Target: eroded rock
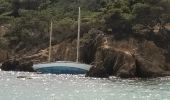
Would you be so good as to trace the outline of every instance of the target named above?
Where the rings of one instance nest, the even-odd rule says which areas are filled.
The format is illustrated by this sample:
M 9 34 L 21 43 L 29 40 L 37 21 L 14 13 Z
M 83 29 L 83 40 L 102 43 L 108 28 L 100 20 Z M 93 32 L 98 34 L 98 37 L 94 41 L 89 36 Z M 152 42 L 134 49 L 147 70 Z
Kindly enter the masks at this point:
M 144 78 L 157 77 L 170 75 L 170 72 L 166 69 L 169 69 L 168 65 L 166 62 L 166 58 L 164 55 L 164 50 L 157 47 L 154 42 L 150 41 L 144 41 L 140 43 L 133 41 L 136 43 L 132 44 L 135 46 L 129 46 L 131 47 L 125 46 L 121 46 L 123 47 L 117 46 L 116 46 L 111 42 L 113 41 L 106 41 L 109 43 L 102 42 L 101 46 L 97 49 L 94 63 L 96 67 L 94 67 L 89 71 L 87 77 L 88 75 L 91 77 L 100 77 L 100 76 L 104 77 L 104 76 L 101 75 L 101 70 L 103 70 L 105 77 L 111 76 L 117 76 L 123 78 L 143 77 Z M 118 44 L 120 45 L 121 43 L 119 42 Z M 129 41 L 128 39 L 127 43 Z
M 1 68 L 0 66 L 1 70 L 6 71 L 21 71 L 30 72 L 34 72 L 34 69 L 31 67 L 33 66 L 33 62 L 30 61 L 26 62 L 15 60 L 8 60 L 3 63 L 2 64 Z

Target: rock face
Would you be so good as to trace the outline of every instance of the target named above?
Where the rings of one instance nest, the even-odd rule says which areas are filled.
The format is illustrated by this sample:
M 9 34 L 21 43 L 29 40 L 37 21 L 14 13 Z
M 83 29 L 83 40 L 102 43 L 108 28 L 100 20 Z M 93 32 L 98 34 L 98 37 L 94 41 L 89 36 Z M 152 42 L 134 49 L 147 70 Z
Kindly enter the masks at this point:
M 144 34 L 136 34 L 133 36 L 129 36 L 125 38 L 120 39 L 122 38 L 117 39 L 113 34 L 107 34 L 107 35 L 100 31 L 96 30 L 91 30 L 88 34 L 83 36 L 81 40 L 80 55 L 80 62 L 94 65 L 86 75 L 88 77 L 97 77 L 106 78 L 110 76 L 115 76 L 123 78 L 128 78 L 141 77 L 145 78 L 154 77 L 165 76 L 170 75 L 170 44 L 169 39 L 170 41 L 170 36 L 167 31 L 162 34 L 158 32 L 155 34 L 151 34 L 147 33 L 152 31 L 145 31 L 147 32 Z M 59 60 L 75 61 L 76 59 L 76 40 L 72 39 L 74 40 L 66 40 L 52 47 L 52 55 L 54 61 Z M 32 62 L 26 63 L 21 63 L 21 61 L 17 61 L 13 60 L 14 61 L 8 61 L 3 63 L 1 68 L 2 70 L 29 71 L 33 71 L 32 67 Z M 40 62 L 47 61 L 48 55 L 48 49 L 44 49 L 46 50 L 42 50 L 37 53 L 33 55 L 29 56 L 19 57 L 23 60 L 36 62 L 36 61 Z
M 19 61 L 11 60 L 12 61 L 8 60 L 10 61 L 4 61 L 6 62 L 2 63 L 1 69 L 5 71 L 13 71 L 17 69 L 17 66 L 19 66 Z
M 136 68 L 137 74 L 140 77 L 154 77 L 161 76 L 168 71 L 166 66 L 166 62 L 163 49 L 160 49 L 160 48 L 156 46 L 154 42 L 145 42 L 143 46 L 139 47 L 138 51 L 136 52 L 139 54 L 135 55 L 137 70 Z
M 32 62 L 24 62 L 16 60 L 7 60 L 9 61 L 4 61 L 6 62 L 2 63 L 1 70 L 6 71 L 23 71 L 30 72 L 34 72 L 34 69 L 32 68 L 33 64 Z
M 93 77 L 104 78 L 108 78 L 109 76 L 109 75 L 104 67 L 98 67 L 95 66 L 91 67 L 90 71 L 86 73 L 86 77 Z
M 136 72 L 137 76 L 140 77 L 151 77 L 162 76 L 162 73 L 164 73 L 164 71 L 161 67 L 162 65 L 152 63 L 152 62 L 141 57 L 138 57 L 136 61 L 136 67 L 137 65 Z
M 2 62 L 7 59 L 8 59 L 8 52 L 4 50 L 1 50 L 0 48 L 0 62 Z
M 92 67 L 88 73 L 87 72 L 87 76 L 100 77 L 117 76 L 123 78 L 144 77 L 142 78 L 156 77 L 170 75 L 170 72 L 166 69 L 170 68 L 166 66 L 165 58 L 163 55 L 163 54 L 156 45 L 152 42 L 147 42 L 144 47 L 138 47 L 141 49 L 139 50 L 132 51 L 130 48 L 123 48 L 106 45 L 99 48 L 98 48 L 95 59 L 95 66 L 97 67 Z
M 100 77 L 117 76 L 123 78 L 144 77 L 142 78 L 157 77 L 170 75 L 170 67 L 168 62 L 169 60 L 167 56 L 168 54 L 169 56 L 170 51 L 165 51 L 168 49 L 164 49 L 160 47 L 159 46 L 154 40 L 143 40 L 145 41 L 138 40 L 134 38 L 130 38 L 126 40 L 124 40 L 114 41 L 111 36 L 103 36 L 98 43 L 102 43 L 97 47 L 95 54 L 95 58 L 94 63 L 93 61 L 95 67 L 92 67 L 86 76 L 93 77 Z
M 136 61 L 133 54 L 129 51 L 124 49 L 119 48 L 115 48 L 113 45 L 115 44 L 112 44 L 111 39 L 110 40 L 107 36 L 100 41 L 104 41 L 106 42 L 101 42 L 102 44 L 98 48 L 96 52 L 95 59 L 94 63 L 96 67 L 92 67 L 88 73 L 87 72 L 87 76 L 88 76 L 92 77 L 90 76 L 94 75 L 94 77 L 100 77 L 102 72 L 104 73 L 102 77 L 114 76 L 118 76 L 124 78 L 128 78 L 137 76 L 136 75 Z M 98 75 L 97 73 L 98 71 L 99 73 Z M 97 69 L 97 72 L 96 71 Z

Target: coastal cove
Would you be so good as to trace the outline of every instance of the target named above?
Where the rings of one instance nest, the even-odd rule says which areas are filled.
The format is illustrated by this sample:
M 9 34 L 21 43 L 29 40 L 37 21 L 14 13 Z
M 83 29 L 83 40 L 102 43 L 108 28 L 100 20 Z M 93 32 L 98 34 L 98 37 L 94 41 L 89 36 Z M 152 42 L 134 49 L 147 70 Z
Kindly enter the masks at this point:
M 8 72 L 0 71 L 0 88 L 1 86 L 0 93 L 0 99 L 3 100 L 48 100 L 82 100 L 110 100 L 114 98 L 116 100 L 150 100 L 169 100 L 170 98 L 170 77 L 164 77 L 149 79 L 122 79 L 114 77 L 110 77 L 109 79 L 91 78 L 87 78 L 82 75 L 63 75 L 41 74 L 32 73 L 18 72 Z
M 0 100 L 170 100 L 170 0 L 0 0 Z
M 168 76 L 170 75 L 170 16 L 169 12 L 170 2 L 169 0 L 100 0 L 70 0 L 72 1 L 64 0 L 11 0 L 0 0 L 0 63 L 3 63 L 1 69 L 5 71 L 27 71 L 29 72 L 36 71 L 31 67 L 35 64 L 40 64 L 48 61 L 49 57 L 51 62 L 62 61 L 76 61 L 78 57 L 79 63 L 94 65 L 86 75 L 90 77 L 104 77 L 115 76 L 123 78 L 148 78 Z M 51 38 L 48 33 L 53 33 Z M 76 46 L 80 42 L 80 46 Z M 79 12 L 81 7 L 81 13 Z M 50 43 L 48 42 L 50 37 Z M 80 40 L 78 43 L 77 40 Z

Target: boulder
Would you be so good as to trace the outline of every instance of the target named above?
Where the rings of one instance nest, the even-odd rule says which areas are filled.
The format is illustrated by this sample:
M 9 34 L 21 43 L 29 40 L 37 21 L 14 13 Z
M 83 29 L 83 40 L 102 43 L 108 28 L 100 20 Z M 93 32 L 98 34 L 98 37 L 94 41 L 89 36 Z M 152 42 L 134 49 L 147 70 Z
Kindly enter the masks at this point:
M 30 72 L 34 72 L 34 70 L 32 66 L 33 66 L 33 62 L 29 61 L 31 62 L 20 62 L 20 64 L 17 68 L 18 71 L 23 71 Z
M 170 66 L 167 62 L 167 60 L 165 56 L 166 51 L 160 48 L 152 41 L 146 41 L 148 40 L 137 42 L 136 40 L 132 43 L 134 44 L 127 44 L 130 42 L 127 41 L 124 46 L 117 46 L 123 44 L 121 41 L 114 44 L 113 45 L 113 41 L 109 40 L 109 36 L 106 41 L 102 41 L 100 47 L 98 47 L 95 53 L 95 59 L 93 63 L 94 63 L 95 67 L 92 67 L 88 73 L 87 72 L 87 76 L 94 77 L 104 77 L 115 76 L 123 78 L 131 78 L 138 77 L 145 78 L 158 77 L 170 75 L 170 70 L 169 72 L 170 67 L 168 66 Z M 105 38 L 104 36 L 103 39 Z
M 91 70 L 86 73 L 86 77 L 91 77 L 104 78 L 108 78 L 109 76 L 109 75 L 104 67 L 98 67 L 94 66 L 89 69 Z
M 117 50 L 113 48 L 99 48 L 96 54 L 95 66 L 97 67 L 92 67 L 88 73 L 87 72 L 87 76 L 96 77 L 100 77 L 117 76 L 123 78 L 130 78 L 135 77 L 136 73 L 136 65 L 135 61 L 134 56 L 132 56 L 128 51 L 118 50 L 117 48 Z
M 4 62 L 3 62 L 1 66 L 1 70 L 6 71 L 16 71 L 17 67 L 18 65 L 19 67 L 19 61 L 15 60 L 9 60 Z
M 136 67 L 137 76 L 140 77 L 145 77 L 143 78 L 148 77 L 146 78 L 151 77 L 158 77 L 163 75 L 162 73 L 166 72 L 166 64 L 165 60 L 166 60 L 164 55 L 164 51 L 157 46 L 154 42 L 150 41 L 145 41 L 142 45 L 138 47 L 138 50 L 136 56 L 135 54 L 136 64 L 137 69 Z
M 2 64 L 1 68 L 0 66 L 1 70 L 6 71 L 23 71 L 30 72 L 34 72 L 34 69 L 32 68 L 33 64 L 33 62 L 29 61 L 31 62 L 26 62 L 15 60 L 8 60 L 3 63 Z
M 140 77 L 146 78 L 151 77 L 157 77 L 162 76 L 165 71 L 160 67 L 163 66 L 158 63 L 153 63 L 153 62 L 148 60 L 141 57 L 137 57 L 136 59 L 136 63 L 137 69 L 136 67 L 137 76 Z
M 122 56 L 122 58 L 119 62 L 120 68 L 119 66 L 119 70 L 116 72 L 116 76 L 123 78 L 131 78 L 136 77 L 136 64 L 134 56 L 132 54 L 128 53 L 125 54 L 124 52 L 121 56 Z
M 8 52 L 4 50 L 0 49 L 0 62 L 2 62 L 8 59 L 9 55 L 9 52 Z M 0 42 L 1 42 L 1 41 L 0 40 Z

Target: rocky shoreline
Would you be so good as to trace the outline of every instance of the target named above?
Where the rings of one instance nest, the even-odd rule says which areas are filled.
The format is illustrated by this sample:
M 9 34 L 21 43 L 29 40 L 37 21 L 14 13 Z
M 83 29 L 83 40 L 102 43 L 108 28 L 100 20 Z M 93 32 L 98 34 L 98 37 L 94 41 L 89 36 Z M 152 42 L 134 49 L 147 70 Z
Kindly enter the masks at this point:
M 116 39 L 113 35 L 106 35 L 101 31 L 93 29 L 89 31 L 88 35 L 83 36 L 81 40 L 80 55 L 80 61 L 83 63 L 92 64 L 93 66 L 90 70 L 86 75 L 88 77 L 95 77 L 106 78 L 110 76 L 115 76 L 123 78 L 131 78 L 138 77 L 145 78 L 165 76 L 169 76 L 170 74 L 170 61 L 169 57 L 170 53 L 170 49 L 168 45 L 169 43 L 169 38 L 162 40 L 164 38 L 165 38 L 164 34 L 160 33 L 160 34 L 154 34 L 152 40 L 146 38 L 148 34 L 143 34 L 139 37 L 146 36 L 141 40 L 139 40 L 136 35 L 130 36 L 128 36 L 127 39 L 123 39 L 117 40 Z M 33 63 L 42 62 L 43 62 L 47 59 L 48 55 L 48 49 L 44 49 L 30 56 L 26 55 L 22 56 L 19 60 L 10 60 L 6 61 L 2 64 L 1 69 L 7 71 L 11 70 L 16 71 L 27 71 L 32 72 L 34 71 L 32 67 Z M 66 40 L 52 47 L 53 57 L 53 61 L 58 60 L 66 60 L 75 61 L 76 57 L 76 47 L 75 49 L 76 40 Z M 168 32 L 165 36 L 169 36 Z M 167 43 L 165 44 L 162 43 Z
M 0 70 L 7 71 L 20 71 L 31 72 L 35 72 L 33 68 L 32 69 L 33 63 L 34 62 L 23 62 L 16 60 L 9 60 L 4 62 L 3 62 L 0 68 L 2 69 Z
M 123 78 L 129 78 L 138 77 L 147 78 L 149 77 L 170 76 L 170 17 L 169 10 L 170 3 L 166 0 L 90 0 L 92 1 L 83 0 L 79 2 L 72 0 L 21 0 L 2 0 L 0 3 L 0 63 L 2 63 L 1 69 L 7 71 L 34 71 L 31 65 L 38 63 L 46 62 L 48 58 L 49 44 L 49 30 L 50 22 L 53 22 L 52 51 L 52 61 L 76 61 L 76 53 L 77 21 L 77 6 L 80 5 L 82 10 L 81 23 L 80 63 L 84 63 L 94 65 L 86 75 L 88 77 L 104 77 L 115 76 Z

